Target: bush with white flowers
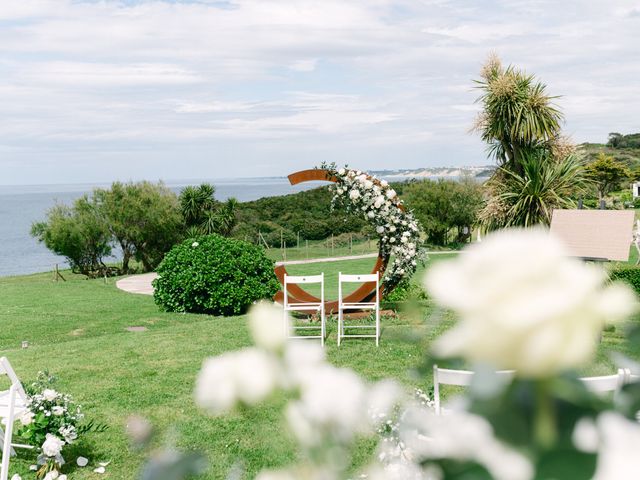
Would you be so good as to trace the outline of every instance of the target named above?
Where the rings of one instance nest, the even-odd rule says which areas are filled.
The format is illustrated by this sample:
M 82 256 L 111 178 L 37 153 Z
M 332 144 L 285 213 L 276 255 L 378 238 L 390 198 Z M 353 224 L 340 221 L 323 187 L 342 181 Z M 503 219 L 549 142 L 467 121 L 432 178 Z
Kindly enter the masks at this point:
M 420 228 L 417 221 L 411 212 L 406 210 L 394 189 L 385 181 L 360 171 L 343 168 L 338 169 L 331 165 L 322 165 L 336 181 L 330 188 L 333 194 L 332 207 L 344 207 L 349 212 L 361 215 L 373 226 L 379 237 L 380 254 L 387 259 L 393 257 L 393 261 L 388 267 L 382 279 L 386 291 L 390 291 L 404 279 L 410 277 L 415 271 L 419 262 L 425 255 L 420 246 Z
M 39 372 L 36 381 L 26 386 L 28 397 L 27 410 L 19 419 L 17 434 L 24 442 L 39 449 L 37 478 L 56 478 L 59 471 L 65 461 L 62 455 L 63 448 L 77 441 L 79 436 L 92 430 L 103 431 L 107 427 L 103 425 L 97 425 L 92 422 L 80 425 L 84 418 L 81 405 L 77 404 L 71 395 L 60 392 L 55 389 L 56 378 L 45 372 Z
M 640 471 L 640 426 L 635 417 L 640 407 L 640 382 L 626 384 L 615 400 L 592 393 L 579 381 L 575 370 L 593 359 L 599 334 L 606 323 L 623 320 L 639 308 L 630 289 L 609 281 L 600 269 L 568 257 L 562 246 L 545 231 L 515 231 L 494 234 L 456 259 L 443 262 L 429 271 L 425 283 L 434 300 L 457 315 L 460 323 L 437 341 L 433 355 L 441 363 L 454 356 L 478 372 L 460 402 L 449 404 L 450 415 L 434 415 L 430 399 L 423 394 L 407 395 L 393 380 L 369 384 L 352 371 L 326 363 L 323 350 L 314 344 L 287 342 L 285 328 L 269 328 L 282 323 L 282 312 L 264 304 L 250 312 L 250 326 L 256 346 L 206 360 L 197 380 L 196 402 L 213 414 L 222 415 L 239 405 L 254 406 L 278 391 L 287 391 L 288 403 L 284 409 L 285 418 L 300 447 L 300 462 L 287 468 L 258 473 L 257 480 L 334 480 L 357 477 L 378 480 L 522 480 L 545 479 L 570 480 L 604 480 L 637 478 Z M 362 473 L 351 471 L 357 438 L 379 438 L 377 453 Z M 507 385 L 491 372 L 508 367 L 517 370 Z M 640 370 L 640 365 L 623 359 L 627 365 Z

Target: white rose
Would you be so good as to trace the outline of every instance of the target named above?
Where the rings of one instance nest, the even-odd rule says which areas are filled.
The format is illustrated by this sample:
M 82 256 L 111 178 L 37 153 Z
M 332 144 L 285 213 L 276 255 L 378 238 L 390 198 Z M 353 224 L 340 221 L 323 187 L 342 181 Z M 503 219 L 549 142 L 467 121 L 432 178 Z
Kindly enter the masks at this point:
M 284 310 L 280 307 L 270 302 L 262 301 L 255 305 L 249 312 L 249 325 L 252 337 L 256 345 L 270 351 L 278 351 L 283 347 L 287 339 L 289 331 L 289 317 L 284 315 Z
M 430 269 L 425 279 L 425 286 L 436 302 L 455 311 L 461 321 L 437 341 L 435 347 L 440 355 L 462 355 L 472 363 L 477 362 L 489 364 L 497 368 L 514 369 L 521 377 L 544 377 L 580 366 L 589 361 L 595 351 L 597 338 L 605 323 L 624 319 L 637 309 L 637 303 L 630 289 L 620 284 L 607 285 L 607 277 L 602 269 L 569 257 L 562 244 L 543 230 L 508 230 L 488 236 L 482 244 L 476 244 L 452 261 L 439 262 Z
M 43 480 L 54 480 L 58 478 L 59 477 L 59 473 L 57 470 L 54 470 L 47 472 Z
M 262 350 L 255 348 L 246 348 L 242 350 L 225 353 L 219 356 L 206 359 L 196 381 L 195 395 L 197 404 L 214 415 L 226 413 L 234 407 L 238 401 L 249 405 L 255 405 L 271 394 L 277 385 L 280 378 L 280 373 L 277 363 L 272 355 Z
M 60 416 L 64 414 L 64 408 L 61 406 L 53 406 L 51 412 L 52 410 L 53 415 L 58 416 Z
M 395 232 L 396 231 L 396 227 L 393 225 L 392 224 L 389 228 L 389 229 L 391 232 Z
M 27 426 L 25 425 L 30 425 L 33 421 L 35 417 L 34 413 L 30 411 L 26 411 L 20 418 L 20 421 L 22 425 Z
M 56 391 L 52 389 L 47 389 L 43 390 L 42 395 L 46 401 L 53 401 L 57 398 L 57 394 L 58 395 Z
M 338 171 L 338 173 L 340 176 L 344 176 L 346 172 L 344 168 L 340 168 Z
M 381 180 L 380 184 L 381 184 L 382 187 L 386 187 L 388 186 L 388 182 L 385 180 Z
M 375 208 L 379 209 L 384 203 L 385 201 L 383 196 L 378 196 L 375 201 L 374 204 Z
M 396 240 L 395 237 L 392 237 L 389 239 L 390 243 L 395 243 Z
M 42 451 L 45 456 L 50 457 L 56 457 L 60 454 L 65 442 L 57 437 L 51 434 L 47 434 L 46 439 L 42 446 Z
M 349 194 L 349 196 L 351 200 L 355 200 L 359 198 L 360 196 L 360 192 L 356 189 L 352 189 Z
M 373 219 L 375 217 L 375 213 L 373 211 L 369 211 L 367 214 L 368 218 Z
M 373 183 L 372 181 L 367 179 L 364 183 L 364 187 L 369 190 L 372 189 L 373 185 Z
M 379 234 L 385 233 L 384 232 L 384 228 L 383 226 L 379 226 L 376 228 L 376 232 Z
M 191 246 L 194 248 L 199 246 L 199 243 L 197 242 L 193 242 Z

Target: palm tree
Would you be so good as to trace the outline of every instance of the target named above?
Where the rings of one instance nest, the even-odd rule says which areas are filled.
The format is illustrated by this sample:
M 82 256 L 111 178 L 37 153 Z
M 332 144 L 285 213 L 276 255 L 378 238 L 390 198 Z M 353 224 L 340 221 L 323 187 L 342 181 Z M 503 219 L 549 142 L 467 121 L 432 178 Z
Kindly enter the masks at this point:
M 487 183 L 491 196 L 487 206 L 480 215 L 482 225 L 488 230 L 516 226 L 528 227 L 540 224 L 549 225 L 553 209 L 575 208 L 575 198 L 585 191 L 590 181 L 587 177 L 582 162 L 573 155 L 557 160 L 549 158 L 549 152 L 545 149 L 537 149 L 523 152 L 521 159 L 522 173 L 515 172 L 505 167 L 500 167 L 496 173 Z
M 547 95 L 545 85 L 530 75 L 512 66 L 503 67 L 498 57 L 492 54 L 482 69 L 480 79 L 475 82 L 482 93 L 477 102 L 482 105 L 482 110 L 473 129 L 480 132 L 483 140 L 488 144 L 490 155 L 496 158 L 500 165 L 520 175 L 523 174 L 523 156 L 525 152 L 548 144 L 560 135 L 560 124 L 563 118 L 562 113 L 551 103 L 556 97 Z

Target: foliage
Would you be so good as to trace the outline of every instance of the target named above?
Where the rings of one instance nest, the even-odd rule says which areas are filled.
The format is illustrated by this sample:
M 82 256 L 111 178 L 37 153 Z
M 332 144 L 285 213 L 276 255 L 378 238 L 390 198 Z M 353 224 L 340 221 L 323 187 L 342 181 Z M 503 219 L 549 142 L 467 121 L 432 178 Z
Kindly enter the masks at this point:
M 456 241 L 463 242 L 468 239 L 477 220 L 478 213 L 482 206 L 483 200 L 482 186 L 473 180 L 454 181 L 441 179 L 437 181 L 430 181 L 412 182 L 404 188 L 403 197 L 416 216 L 428 237 L 429 243 L 442 246 L 447 243 L 448 235 L 452 229 L 456 229 Z
M 545 157 L 545 150 L 539 149 L 522 156 L 523 173 L 519 174 L 502 166 L 487 183 L 490 196 L 487 206 L 481 214 L 482 225 L 487 231 L 506 227 L 519 226 L 549 225 L 553 209 L 575 208 L 575 199 L 586 187 L 589 181 L 585 178 L 582 164 L 576 157 L 570 156 L 560 160 L 553 160 Z
M 607 145 L 611 147 L 616 149 L 635 148 L 640 148 L 640 133 L 631 134 L 625 135 L 615 132 L 609 133 Z
M 523 174 L 524 154 L 532 149 L 554 142 L 560 135 L 561 112 L 551 103 L 554 98 L 548 95 L 544 84 L 535 80 L 534 76 L 527 74 L 513 66 L 503 67 L 500 61 L 495 55 L 491 55 L 481 71 L 480 79 L 475 82 L 482 93 L 477 101 L 482 105 L 482 111 L 476 122 L 475 129 L 480 132 L 483 141 L 487 143 L 491 155 L 495 157 L 501 166 L 519 175 Z
M 331 212 L 331 205 L 332 195 L 328 187 L 321 187 L 292 194 L 265 198 L 253 201 L 239 203 L 237 213 L 238 223 L 233 232 L 233 237 L 257 243 L 259 231 L 271 247 L 279 247 L 282 231 L 288 246 L 294 245 L 299 233 L 301 240 L 322 240 L 333 235 L 337 236 L 343 233 L 373 233 L 365 220 L 355 215 L 342 211 Z
M 195 234 L 204 235 L 215 233 L 225 236 L 229 236 L 237 223 L 236 214 L 238 203 L 233 197 L 223 203 L 215 200 L 215 187 L 207 183 L 203 183 L 198 186 L 188 186 L 183 189 L 180 194 L 180 206 L 183 218 L 191 237 Z
M 132 257 L 143 264 L 144 271 L 151 271 L 158 265 L 167 251 L 181 238 L 183 231 L 183 224 L 179 209 L 176 195 L 161 183 L 155 184 L 145 181 L 136 183 L 126 183 L 114 182 L 109 189 L 94 189 L 94 197 L 113 237 L 120 247 L 123 255 L 122 266 L 123 273 L 129 273 L 129 262 Z
M 625 165 L 617 161 L 611 156 L 600 153 L 595 161 L 591 162 L 586 167 L 586 174 L 595 184 L 597 188 L 599 199 L 601 200 L 610 192 L 618 187 L 622 181 L 628 179 L 632 174 Z
M 280 285 L 274 274 L 274 263 L 265 256 L 261 248 L 242 241 L 226 238 L 214 234 L 187 240 L 177 245 L 167 254 L 157 270 L 160 277 L 154 281 L 154 300 L 165 311 L 204 313 L 215 315 L 232 315 L 242 313 L 255 301 L 264 298 L 270 298 L 280 289 Z
M 47 211 L 46 220 L 32 224 L 31 235 L 35 237 L 53 252 L 66 258 L 74 272 L 78 272 L 89 276 L 104 275 L 109 271 L 103 259 L 111 254 L 111 234 L 107 223 L 101 213 L 99 206 L 94 199 L 85 195 L 74 202 L 72 206 L 58 204 Z
M 635 266 L 620 266 L 611 270 L 609 274 L 612 281 L 620 280 L 626 283 L 632 287 L 640 295 L 640 268 Z

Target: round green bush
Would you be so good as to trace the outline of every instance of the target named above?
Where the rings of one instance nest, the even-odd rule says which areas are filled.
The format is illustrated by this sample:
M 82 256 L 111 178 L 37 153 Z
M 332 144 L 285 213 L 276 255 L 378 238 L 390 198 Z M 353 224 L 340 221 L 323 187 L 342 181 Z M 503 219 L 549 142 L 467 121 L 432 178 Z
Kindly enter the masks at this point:
M 155 290 L 154 297 L 156 304 L 166 311 L 204 313 L 215 315 L 232 315 L 244 313 L 251 304 L 257 300 L 272 297 L 280 289 L 280 285 L 274 273 L 274 262 L 268 259 L 261 248 L 245 242 L 214 235 L 208 235 L 185 241 L 175 246 L 167 254 L 157 270 L 159 276 L 153 283 Z

